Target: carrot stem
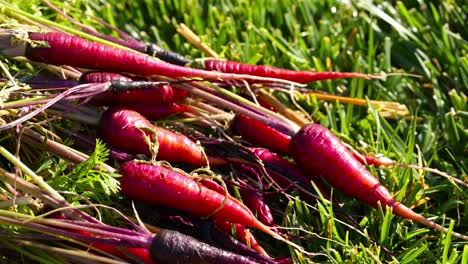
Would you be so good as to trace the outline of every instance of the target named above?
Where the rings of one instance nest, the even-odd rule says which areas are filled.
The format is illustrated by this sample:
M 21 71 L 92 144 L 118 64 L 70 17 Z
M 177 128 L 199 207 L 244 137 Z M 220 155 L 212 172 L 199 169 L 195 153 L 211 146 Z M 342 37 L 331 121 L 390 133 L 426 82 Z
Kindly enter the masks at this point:
M 69 27 L 52 21 L 26 12 L 20 9 L 16 8 L 12 5 L 4 0 L 0 0 L 4 5 L 3 7 L 7 13 L 11 16 L 16 18 L 21 19 L 25 17 L 42 25 L 45 25 L 59 29 L 69 33 L 83 38 L 89 40 L 106 45 L 118 48 L 127 50 L 131 50 L 130 48 L 117 44 L 113 42 L 102 39 L 79 30 L 74 29 Z

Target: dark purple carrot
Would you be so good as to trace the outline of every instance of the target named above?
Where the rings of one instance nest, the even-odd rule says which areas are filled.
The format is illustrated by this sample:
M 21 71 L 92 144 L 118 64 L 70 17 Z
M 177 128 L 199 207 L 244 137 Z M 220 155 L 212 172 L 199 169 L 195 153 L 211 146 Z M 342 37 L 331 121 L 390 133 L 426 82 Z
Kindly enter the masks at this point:
M 26 83 L 33 88 L 52 88 L 71 87 L 79 85 L 80 84 L 76 81 L 72 80 L 67 80 L 50 77 L 40 76 L 19 76 L 17 77 L 21 82 Z
M 310 124 L 305 126 L 294 135 L 290 144 L 290 153 L 296 162 L 308 173 L 313 173 L 322 177 L 336 189 L 373 207 L 377 207 L 379 202 L 383 208 L 390 207 L 394 213 L 427 226 L 446 233 L 448 229 L 425 218 L 394 199 L 387 189 L 369 172 L 365 168 L 336 136 L 324 127 L 316 124 Z M 453 236 L 461 239 L 468 240 L 468 236 L 453 232 Z
M 146 217 L 148 220 L 143 221 L 150 221 L 161 228 L 175 230 L 198 239 L 211 245 L 239 254 L 263 261 L 269 263 L 276 263 L 273 259 L 261 254 L 246 244 L 238 240 L 233 238 L 232 233 L 233 231 L 230 224 L 226 224 L 227 227 L 226 232 L 218 226 L 214 221 L 206 219 L 201 219 L 185 212 L 171 208 L 152 205 L 136 202 L 137 209 L 141 214 L 142 217 Z M 258 243 L 252 234 L 249 236 L 254 240 L 251 245 Z
M 246 263 L 265 263 L 262 261 L 253 259 L 249 257 L 242 256 L 228 251 L 223 250 L 205 243 L 198 241 L 193 238 L 176 231 L 166 230 L 162 230 L 155 237 L 152 242 L 150 252 L 152 259 L 158 263 L 184 264 L 189 263 L 214 263 L 212 264 L 225 263 L 239 264 Z
M 191 62 L 191 60 L 186 58 L 182 55 L 178 53 L 168 50 L 166 50 L 157 45 L 153 43 L 149 43 L 151 44 L 147 44 L 145 49 L 145 53 L 151 56 L 154 56 L 166 62 L 177 65 L 181 66 L 185 66 Z
M 145 140 L 145 135 L 154 144 L 157 138 L 158 149 L 156 158 L 162 160 L 166 160 L 170 162 L 183 162 L 199 166 L 203 166 L 207 163 L 201 149 L 197 144 L 187 137 L 153 125 L 145 118 L 137 112 L 121 107 L 114 107 L 107 110 L 101 118 L 98 131 L 99 136 L 108 144 L 118 149 L 134 155 L 139 154 L 144 154 L 151 157 L 152 153 L 149 145 Z M 156 138 L 152 135 L 156 134 Z
M 367 74 L 351 72 L 321 72 L 301 71 L 297 71 L 262 65 L 253 65 L 230 61 L 210 59 L 204 59 L 202 62 L 205 70 L 217 71 L 225 73 L 243 74 L 266 77 L 269 78 L 277 78 L 299 83 L 306 83 L 323 80 L 347 78 L 363 78 L 368 79 L 379 78 L 378 76 Z
M 69 65 L 75 67 L 105 71 L 126 73 L 144 76 L 149 76 L 158 75 L 165 76 L 170 78 L 195 77 L 214 80 L 246 80 L 264 82 L 285 82 L 284 80 L 255 76 L 234 74 L 203 70 L 184 67 L 160 61 L 150 56 L 135 51 L 122 49 L 109 46 L 89 41 L 75 36 L 62 33 L 52 32 L 47 33 L 29 33 L 29 38 L 34 41 L 42 41 L 47 42 L 48 47 L 32 47 L 30 44 L 26 44 L 24 54 L 20 51 L 14 48 L 16 43 L 2 51 L 9 56 L 19 56 L 23 55 L 33 61 L 41 62 L 58 65 Z M 3 38 L 12 36 L 3 36 Z
M 287 153 L 288 151 L 288 147 L 291 137 L 287 135 L 282 133 L 277 130 L 258 121 L 241 114 L 237 114 L 232 122 L 231 126 L 240 133 L 243 138 L 255 145 L 258 146 L 264 147 L 276 152 Z
M 120 180 L 121 192 L 128 197 L 137 200 L 182 210 L 199 217 L 205 217 L 210 216 L 212 219 L 234 223 L 238 223 L 247 226 L 258 229 L 276 238 L 285 241 L 278 234 L 258 220 L 247 207 L 232 197 L 227 197 L 202 185 L 185 175 L 163 167 L 149 164 L 132 161 L 123 164 L 120 169 L 122 176 Z

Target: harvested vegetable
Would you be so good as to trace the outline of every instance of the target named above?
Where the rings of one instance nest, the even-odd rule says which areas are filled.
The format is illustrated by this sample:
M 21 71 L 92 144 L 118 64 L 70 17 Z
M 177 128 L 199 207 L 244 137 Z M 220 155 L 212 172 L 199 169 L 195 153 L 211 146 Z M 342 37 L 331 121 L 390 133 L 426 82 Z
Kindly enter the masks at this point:
M 187 137 L 153 125 L 145 118 L 137 112 L 121 107 L 114 107 L 106 111 L 102 116 L 99 127 L 99 135 L 108 144 L 116 148 L 132 154 L 144 154 L 151 157 L 153 153 L 151 147 L 148 143 L 157 144 L 156 159 L 165 160 L 172 162 L 184 162 L 190 164 L 201 166 L 206 165 L 206 160 L 199 146 Z
M 394 213 L 406 218 L 443 232 L 447 232 L 448 229 L 427 219 L 423 216 L 413 211 L 400 202 L 396 201 L 385 187 L 381 185 L 378 179 L 368 172 L 365 168 L 353 155 L 334 134 L 324 127 L 316 124 L 309 124 L 294 135 L 290 144 L 290 152 L 296 162 L 307 172 L 322 176 L 325 180 L 338 190 L 367 204 L 375 208 L 380 204 L 383 208 L 390 207 Z M 468 240 L 468 236 L 453 232 L 453 236 L 464 240 Z
M 380 78 L 374 75 L 350 72 L 320 72 L 300 71 L 296 71 L 263 65 L 251 65 L 232 61 L 228 61 L 209 59 L 205 59 L 202 61 L 203 69 L 222 72 L 225 73 L 246 74 L 250 75 L 282 79 L 300 83 L 306 83 L 323 80 L 346 78 L 363 78 L 367 79 Z
M 132 161 L 122 165 L 120 170 L 122 174 L 121 183 L 121 190 L 123 194 L 133 199 L 166 206 L 179 209 L 190 213 L 196 216 L 205 217 L 209 216 L 214 219 L 240 224 L 258 229 L 276 238 L 281 238 L 280 236 L 255 218 L 251 211 L 244 205 L 237 200 L 231 197 L 226 198 L 219 193 L 203 186 L 187 176 L 163 167 L 140 162 Z

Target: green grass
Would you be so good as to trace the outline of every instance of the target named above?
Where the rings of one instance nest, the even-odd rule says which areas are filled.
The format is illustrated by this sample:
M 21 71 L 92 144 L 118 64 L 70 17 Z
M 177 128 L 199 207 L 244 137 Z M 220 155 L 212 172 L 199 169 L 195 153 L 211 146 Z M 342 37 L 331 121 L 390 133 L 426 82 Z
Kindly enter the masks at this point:
M 105 33 L 110 32 L 90 19 L 90 15 L 101 17 L 115 26 L 145 41 L 150 41 L 193 58 L 205 56 L 176 32 L 175 24 L 184 23 L 223 58 L 257 64 L 266 64 L 287 68 L 320 71 L 356 71 L 368 73 L 416 73 L 421 79 L 402 75 L 390 76 L 385 80 L 343 80 L 312 83 L 309 88 L 365 99 L 399 102 L 407 106 L 411 113 L 409 117 L 390 119 L 382 117 L 377 109 L 313 100 L 300 100 L 300 104 L 311 113 L 313 118 L 336 133 L 346 142 L 367 154 L 382 154 L 399 162 L 424 165 L 439 169 L 462 180 L 468 180 L 468 106 L 467 102 L 468 72 L 468 5 L 463 1 L 385 1 L 350 3 L 346 1 L 258 1 L 201 1 L 137 1 L 92 0 L 84 1 L 68 1 L 61 5 L 73 16 Z M 466 243 L 383 211 L 373 209 L 335 192 L 334 197 L 344 204 L 344 210 L 360 221 L 361 231 L 344 224 L 345 218 L 324 202 L 289 201 L 279 197 L 274 203 L 277 222 L 286 227 L 299 228 L 304 231 L 291 231 L 294 235 L 307 237 L 298 242 L 309 251 L 322 254 L 311 261 L 339 263 L 377 263 L 381 262 L 420 263 L 466 263 L 468 258 Z M 399 200 L 409 206 L 416 205 L 414 210 L 435 221 L 463 234 L 468 233 L 468 192 L 445 179 L 429 172 L 400 168 L 369 168 Z M 71 25 L 37 1 L 31 1 L 37 5 L 27 5 L 22 1 L 12 1 L 25 10 L 64 25 Z M 281 243 L 258 234 L 268 251 L 276 257 L 291 254 Z M 26 72 L 31 70 L 20 64 L 9 64 L 12 72 Z M 373 238 L 395 255 L 388 255 L 368 238 Z M 299 254 L 292 254 L 298 263 L 307 261 Z M 288 102 L 288 97 L 280 97 L 284 102 Z

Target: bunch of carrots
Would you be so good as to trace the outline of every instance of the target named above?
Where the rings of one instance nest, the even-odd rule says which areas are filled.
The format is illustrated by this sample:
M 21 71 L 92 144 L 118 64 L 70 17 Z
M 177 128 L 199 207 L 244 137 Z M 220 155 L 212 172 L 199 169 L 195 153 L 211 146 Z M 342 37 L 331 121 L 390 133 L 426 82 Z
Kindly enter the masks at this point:
M 265 197 L 265 192 L 274 188 L 286 193 L 298 193 L 301 198 L 310 202 L 323 196 L 339 209 L 339 204 L 331 196 L 331 187 L 372 207 L 388 208 L 395 214 L 442 232 L 448 232 L 448 228 L 427 219 L 396 200 L 388 190 L 367 170 L 366 165 L 393 166 L 394 162 L 360 154 L 351 150 L 336 136 L 325 127 L 302 120 L 290 120 L 264 91 L 271 88 L 303 91 L 303 85 L 315 81 L 343 78 L 357 78 L 374 79 L 382 76 L 348 72 L 319 72 L 299 71 L 213 59 L 191 60 L 179 54 L 139 42 L 120 31 L 121 38 L 107 36 L 87 28 L 86 33 L 115 44 L 109 45 L 92 41 L 48 27 L 46 32 L 31 32 L 8 30 L 0 31 L 0 51 L 7 57 L 44 65 L 53 71 L 59 66 L 66 78 L 34 77 L 24 82 L 34 89 L 49 89 L 54 92 L 38 100 L 24 100 L 19 104 L 4 105 L 4 110 L 29 106 L 31 110 L 0 126 L 1 130 L 23 129 L 26 136 L 38 140 L 57 156 L 79 163 L 84 157 L 70 154 L 65 147 L 27 128 L 28 121 L 44 111 L 55 111 L 72 118 L 75 111 L 80 112 L 81 119 L 76 116 L 74 122 L 82 121 L 94 127 L 97 137 L 103 140 L 111 151 L 115 165 L 102 168 L 119 174 L 121 194 L 137 202 L 163 208 L 158 211 L 171 212 L 164 216 L 178 224 L 166 227 L 143 227 L 133 224 L 133 230 L 106 225 L 87 213 L 73 208 L 59 196 L 45 195 L 25 181 L 18 184 L 45 200 L 50 210 L 44 218 L 36 220 L 17 215 L 13 221 L 0 216 L 0 221 L 21 225 L 27 219 L 27 228 L 58 238 L 65 236 L 79 242 L 83 248 L 90 247 L 96 255 L 110 255 L 130 262 L 157 263 L 285 263 L 292 261 L 288 256 L 273 259 L 256 239 L 249 228 L 256 229 L 311 257 L 314 253 L 306 252 L 279 226 Z M 180 128 L 178 132 L 154 124 L 170 116 L 195 119 L 199 130 Z M 74 134 L 76 140 L 89 147 L 94 140 L 86 135 Z M 218 128 L 220 136 L 214 137 L 202 132 L 214 126 Z M 2 177 L 14 183 L 13 173 L 2 169 Z M 453 231 L 451 236 L 468 241 L 468 236 Z M 229 92 L 228 87 L 234 87 L 244 92 L 241 96 Z M 220 126 L 219 121 L 229 123 L 229 129 Z M 218 171 L 227 177 L 219 177 L 212 171 Z M 86 115 L 90 108 L 95 115 Z M 237 240 L 229 235 L 236 233 Z

